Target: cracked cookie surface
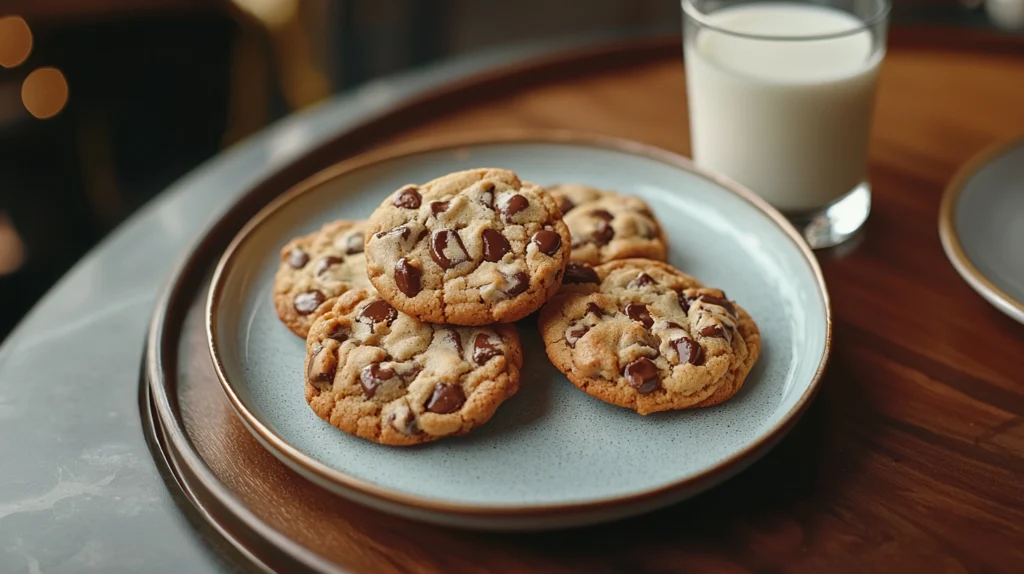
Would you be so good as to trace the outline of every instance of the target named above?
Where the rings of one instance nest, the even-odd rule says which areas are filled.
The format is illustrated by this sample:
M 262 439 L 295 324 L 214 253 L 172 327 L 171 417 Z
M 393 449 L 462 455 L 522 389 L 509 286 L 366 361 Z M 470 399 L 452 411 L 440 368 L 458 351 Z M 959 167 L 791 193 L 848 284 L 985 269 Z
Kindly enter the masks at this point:
M 395 309 L 371 289 L 346 291 L 311 327 L 306 345 L 305 374 L 305 397 L 312 410 L 325 421 L 346 432 L 380 444 L 411 445 L 465 433 L 488 421 L 502 402 L 517 392 L 522 361 L 522 348 L 514 325 L 498 324 L 485 327 L 458 327 L 425 323 Z
M 721 290 L 703 286 L 699 281 L 662 262 L 646 259 L 622 259 L 591 268 L 575 261 L 568 266 L 561 291 L 542 309 L 539 324 L 549 358 L 579 389 L 601 400 L 645 414 L 658 411 L 715 405 L 730 398 L 740 389 L 758 357 L 761 344 L 758 328 L 746 311 L 728 299 Z
M 539 186 L 521 181 L 513 172 L 501 169 L 474 169 L 446 175 L 422 185 L 407 185 L 390 195 L 369 219 L 365 246 L 369 280 L 385 299 L 398 309 L 426 322 L 465 325 L 483 325 L 498 322 L 513 322 L 534 312 L 557 291 L 570 253 L 570 235 L 553 197 Z
M 558 203 L 571 235 L 572 260 L 595 265 L 614 260 L 630 258 L 645 258 L 663 261 L 667 258 L 667 241 L 663 229 L 646 202 L 638 197 L 600 190 L 582 184 L 561 184 L 546 188 Z
M 305 338 L 314 319 L 332 306 L 337 297 L 348 290 L 358 288 L 372 288 L 367 277 L 365 256 L 363 252 L 365 222 L 340 220 L 325 224 L 319 231 L 293 239 L 281 250 L 279 266 L 275 276 L 272 299 L 279 319 L 296 335 Z

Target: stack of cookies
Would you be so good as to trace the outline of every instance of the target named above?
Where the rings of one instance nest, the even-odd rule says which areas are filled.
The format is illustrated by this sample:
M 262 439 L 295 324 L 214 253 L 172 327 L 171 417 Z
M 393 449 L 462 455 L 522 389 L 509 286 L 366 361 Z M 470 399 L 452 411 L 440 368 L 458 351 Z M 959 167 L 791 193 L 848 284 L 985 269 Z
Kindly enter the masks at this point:
M 550 361 L 581 390 L 601 400 L 644 413 L 716 404 L 731 397 L 741 386 L 760 352 L 760 335 L 749 315 L 719 290 L 706 287 L 666 263 L 667 242 L 661 226 L 643 200 L 579 185 L 559 185 L 546 190 L 504 169 L 476 169 L 446 175 L 422 185 L 407 185 L 391 194 L 366 222 L 336 221 L 310 235 L 294 239 L 283 248 L 273 296 L 278 315 L 289 329 L 306 339 L 305 396 L 314 413 L 341 430 L 381 444 L 410 445 L 462 434 L 488 421 L 501 404 L 518 391 L 523 352 L 515 322 L 541 310 L 538 323 Z

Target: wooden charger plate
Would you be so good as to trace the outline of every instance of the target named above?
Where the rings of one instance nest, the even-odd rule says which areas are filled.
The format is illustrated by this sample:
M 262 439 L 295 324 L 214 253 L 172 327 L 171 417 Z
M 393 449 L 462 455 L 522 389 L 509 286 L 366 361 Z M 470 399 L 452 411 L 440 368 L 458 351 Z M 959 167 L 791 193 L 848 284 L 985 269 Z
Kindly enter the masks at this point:
M 189 257 L 158 308 L 150 336 L 147 369 L 152 397 L 154 443 L 193 504 L 209 522 L 258 564 L 298 563 L 317 570 L 329 570 L 332 562 L 323 560 L 333 549 L 325 543 L 351 534 L 351 522 L 373 514 L 372 524 L 395 520 L 345 502 L 302 478 L 278 462 L 251 437 L 220 390 L 205 345 L 203 298 L 211 268 L 220 254 L 218 239 L 242 226 L 244 212 L 254 207 L 243 202 L 216 224 Z M 803 381 L 782 413 L 749 443 L 692 476 L 682 476 L 660 488 L 631 495 L 557 504 L 472 507 L 462 504 L 425 505 L 432 515 L 405 513 L 436 522 L 486 528 L 544 528 L 606 520 L 659 507 L 695 493 L 733 475 L 766 451 L 795 423 L 814 395 L 827 356 L 829 324 L 827 295 L 814 258 L 784 220 L 747 191 L 739 190 L 734 200 L 748 203 L 752 213 L 760 213 L 764 224 L 776 230 L 776 239 L 791 242 L 790 249 L 802 263 L 822 310 L 824 345 L 819 355 L 802 359 L 811 362 L 810 379 Z M 644 160 L 689 167 L 685 158 L 623 140 L 574 136 L 561 133 L 523 133 L 449 142 L 438 146 L 459 156 L 474 145 L 547 145 L 634 155 Z M 748 393 L 746 399 L 778 401 L 793 387 L 785 377 L 771 384 L 760 380 L 762 394 Z M 592 400 L 562 381 L 569 396 L 599 409 L 604 407 L 616 416 L 639 417 Z M 799 360 L 789 341 L 767 354 L 776 353 L 783 373 L 789 373 L 788 362 Z M 426 151 L 420 147 L 351 162 L 350 167 Z M 754 301 L 756 284 L 741 288 L 764 318 L 771 300 Z M 691 258 L 690 264 L 714 276 L 714 256 L 702 263 Z M 776 316 L 762 326 L 786 324 L 787 318 Z M 405 501 L 385 492 L 381 499 L 389 503 Z M 333 437 L 339 441 L 359 441 L 337 431 Z M 290 462 L 308 477 L 316 471 Z M 696 173 L 710 185 L 725 186 Z M 396 513 L 404 509 L 374 504 Z M 388 452 L 387 447 L 356 443 Z M 286 460 L 290 455 L 277 450 L 275 454 Z M 686 250 L 680 250 L 678 265 L 684 260 Z M 647 190 L 654 202 L 658 190 Z M 742 405 L 742 395 L 732 406 Z
M 213 375 L 203 328 L 203 299 L 215 260 L 246 221 L 281 192 L 339 159 L 395 139 L 462 129 L 427 123 L 430 118 L 447 120 L 456 111 L 478 123 L 480 106 L 502 110 L 500 125 L 571 124 L 636 137 L 673 147 L 685 129 L 685 110 L 665 121 L 663 110 L 640 116 L 596 115 L 588 108 L 570 118 L 544 114 L 521 102 L 524 92 L 583 80 L 605 106 L 626 104 L 622 91 L 634 97 L 637 66 L 656 65 L 639 80 L 683 75 L 661 71 L 679 66 L 679 38 L 604 47 L 490 71 L 405 102 L 318 147 L 256 186 L 189 251 L 189 259 L 175 271 L 174 297 L 162 296 L 148 347 L 141 406 L 145 421 L 150 408 L 148 381 L 174 378 L 174 440 L 185 438 L 180 467 L 168 466 L 168 487 L 197 528 L 197 535 L 224 550 L 215 529 L 257 564 L 283 571 L 376 572 L 534 571 L 583 572 L 644 571 L 731 571 L 861 565 L 928 564 L 933 570 L 968 565 L 1010 568 L 1018 554 L 1005 542 L 1012 539 L 1013 491 L 1010 435 L 990 435 L 981 422 L 1013 422 L 1000 411 L 978 409 L 977 399 L 1009 408 L 1014 403 L 992 379 L 1010 364 L 987 354 L 991 372 L 968 366 L 950 371 L 940 365 L 953 340 L 986 335 L 988 322 L 966 321 L 964 335 L 955 337 L 933 320 L 924 324 L 940 332 L 938 351 L 926 351 L 893 324 L 920 325 L 895 290 L 886 294 L 895 318 L 875 324 L 859 303 L 876 290 L 877 271 L 916 265 L 920 256 L 891 248 L 892 237 L 921 249 L 938 269 L 947 263 L 926 232 L 935 223 L 918 190 L 940 188 L 943 170 L 979 141 L 1006 130 L 997 104 L 989 115 L 946 113 L 969 135 L 956 146 L 931 144 L 918 151 L 938 167 L 929 179 L 914 178 L 917 155 L 893 153 L 939 127 L 932 115 L 975 92 L 1003 94 L 1005 74 L 1020 62 L 1020 39 L 977 32 L 894 29 L 880 96 L 880 118 L 896 126 L 882 131 L 874 171 L 887 185 L 877 187 L 880 210 L 867 249 L 841 267 L 831 264 L 846 314 L 844 345 L 822 400 L 817 400 L 788 438 L 750 470 L 695 499 L 632 519 L 550 535 L 469 533 L 396 518 L 311 489 L 255 442 L 235 415 Z M 161 438 L 159 424 L 145 424 L 160 465 L 173 449 L 172 439 Z M 950 288 L 932 302 L 948 310 L 967 291 Z M 920 94 L 946 94 L 944 106 L 920 107 Z M 986 433 L 971 451 L 958 445 L 975 431 Z M 971 89 L 954 89 L 947 81 L 951 72 Z M 950 416 L 941 400 L 954 400 L 957 416 Z M 909 219 L 921 233 L 901 235 Z M 213 485 L 226 497 L 213 497 L 204 485 Z M 921 492 L 907 505 L 907 488 Z M 667 83 L 682 92 L 682 80 Z M 284 492 L 303 498 L 284 500 Z

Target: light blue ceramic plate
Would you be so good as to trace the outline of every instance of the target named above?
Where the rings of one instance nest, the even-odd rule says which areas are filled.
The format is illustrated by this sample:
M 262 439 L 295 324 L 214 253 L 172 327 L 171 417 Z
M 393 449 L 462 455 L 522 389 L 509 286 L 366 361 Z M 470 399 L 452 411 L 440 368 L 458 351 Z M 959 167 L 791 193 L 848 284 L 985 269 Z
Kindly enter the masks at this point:
M 947 188 L 940 211 L 940 234 L 945 251 L 959 273 L 975 290 L 998 309 L 1017 321 L 1024 323 L 1024 242 L 1024 138 L 997 145 L 983 152 L 960 171 Z
M 472 528 L 511 529 L 551 528 L 604 521 L 660 507 L 692 495 L 740 471 L 771 447 L 795 422 L 815 394 L 830 348 L 830 309 L 824 282 L 812 253 L 784 218 L 746 190 L 697 171 L 681 156 L 633 142 L 560 133 L 496 134 L 469 142 L 442 142 L 348 161 L 319 174 L 272 203 L 240 232 L 218 266 L 209 298 L 208 325 L 212 355 L 228 397 L 254 435 L 283 462 L 326 488 L 367 505 L 418 519 Z M 580 392 L 549 364 L 532 322 L 518 324 L 526 357 L 520 393 L 502 405 L 492 421 L 468 435 L 413 448 L 384 447 L 342 433 L 315 416 L 303 399 L 304 342 L 277 322 L 270 295 L 280 247 L 292 236 L 311 232 L 333 218 L 366 218 L 382 198 L 405 183 L 426 181 L 449 172 L 480 166 L 505 167 L 537 183 L 580 182 L 642 196 L 669 232 L 671 263 L 711 285 L 720 287 L 747 309 L 761 327 L 763 354 L 740 393 L 719 407 L 646 416 L 601 402 Z

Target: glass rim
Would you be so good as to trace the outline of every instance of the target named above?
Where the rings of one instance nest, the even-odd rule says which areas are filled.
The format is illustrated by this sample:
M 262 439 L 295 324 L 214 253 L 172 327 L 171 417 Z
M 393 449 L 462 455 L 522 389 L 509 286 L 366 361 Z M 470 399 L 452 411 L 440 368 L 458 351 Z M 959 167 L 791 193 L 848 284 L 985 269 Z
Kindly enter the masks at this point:
M 767 41 L 811 41 L 833 39 L 849 36 L 869 29 L 886 20 L 892 7 L 892 0 L 877 0 L 879 6 L 878 10 L 867 18 L 858 18 L 859 24 L 848 29 L 826 34 L 786 35 L 775 35 L 747 33 L 728 29 L 709 22 L 705 13 L 699 10 L 694 4 L 694 0 L 680 0 L 684 16 L 692 20 L 701 27 L 731 36 L 749 39 Z M 821 4 L 802 1 L 791 0 L 787 3 L 821 6 Z M 754 1 L 749 3 L 762 3 Z M 766 4 L 775 2 L 762 2 Z

